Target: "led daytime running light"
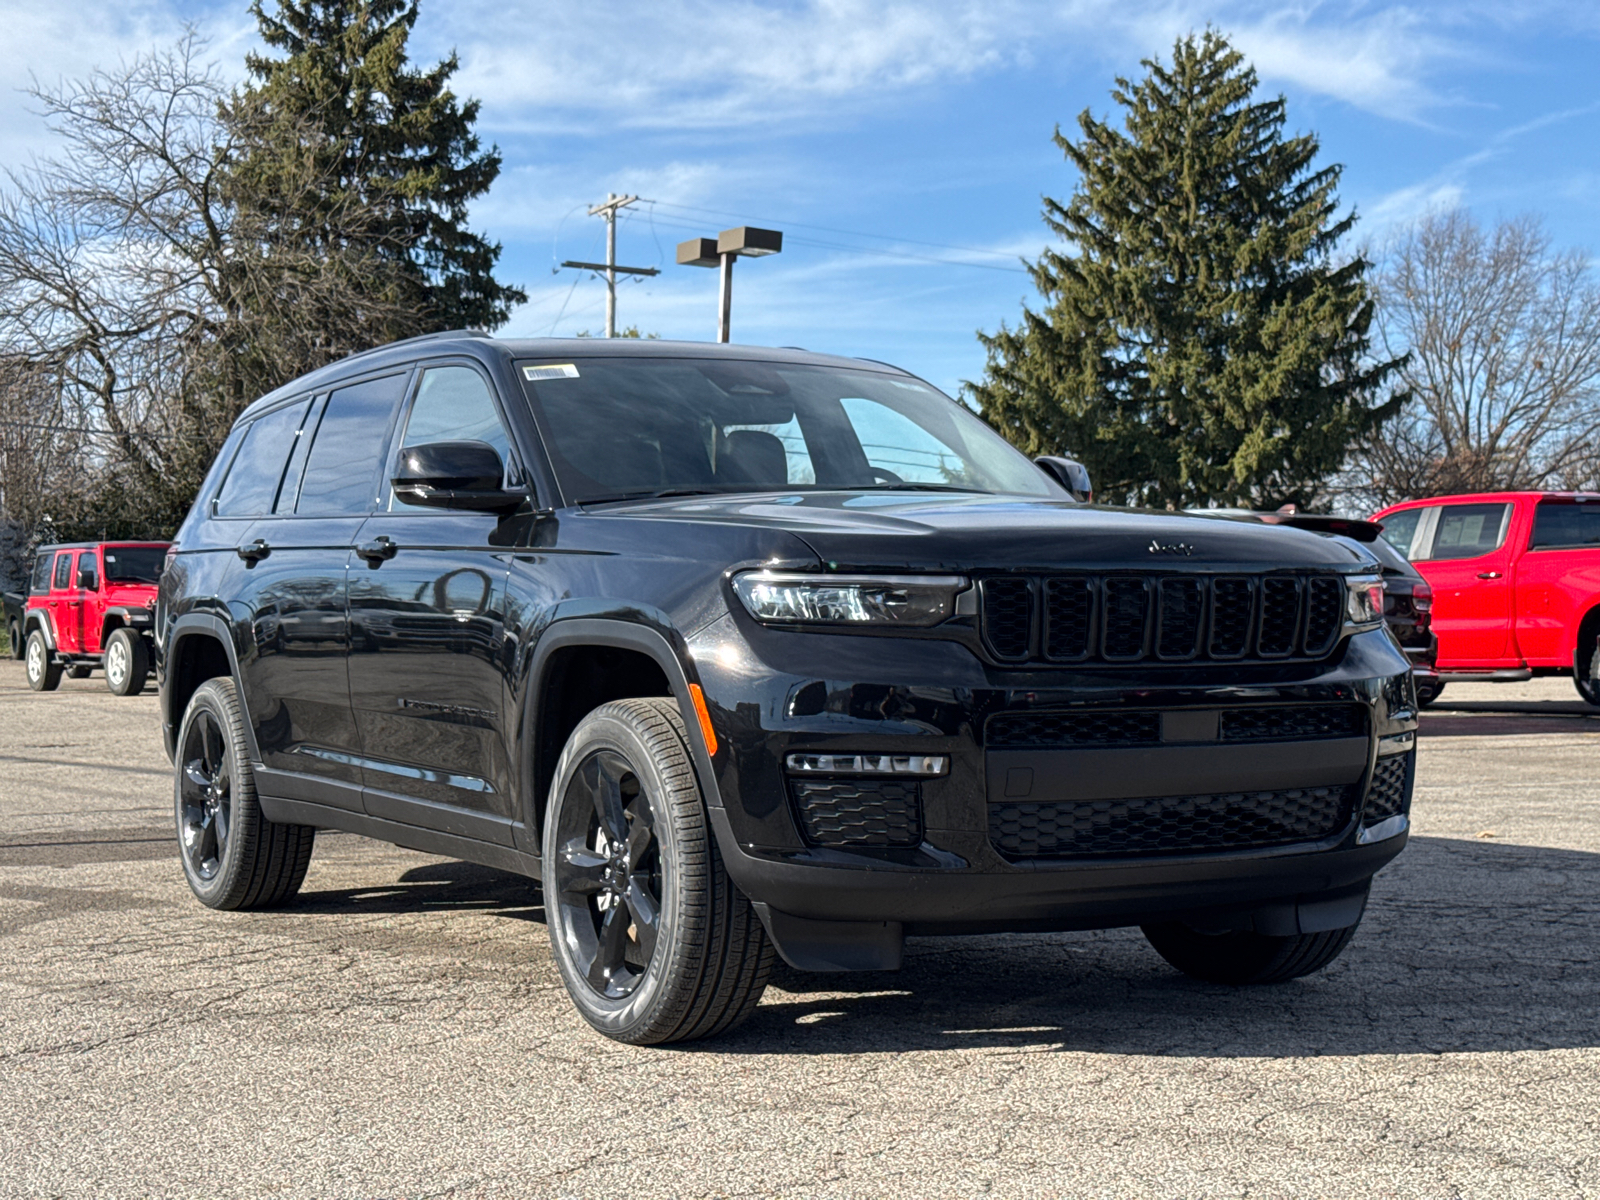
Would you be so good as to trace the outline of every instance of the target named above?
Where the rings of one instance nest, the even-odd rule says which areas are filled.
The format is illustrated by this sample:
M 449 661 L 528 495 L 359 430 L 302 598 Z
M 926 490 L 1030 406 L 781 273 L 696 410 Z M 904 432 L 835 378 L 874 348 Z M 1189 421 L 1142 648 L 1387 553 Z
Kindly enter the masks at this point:
M 831 753 L 790 753 L 785 760 L 789 772 L 804 774 L 894 775 L 925 777 L 943 776 L 948 772 L 949 758 L 943 755 L 833 754 Z

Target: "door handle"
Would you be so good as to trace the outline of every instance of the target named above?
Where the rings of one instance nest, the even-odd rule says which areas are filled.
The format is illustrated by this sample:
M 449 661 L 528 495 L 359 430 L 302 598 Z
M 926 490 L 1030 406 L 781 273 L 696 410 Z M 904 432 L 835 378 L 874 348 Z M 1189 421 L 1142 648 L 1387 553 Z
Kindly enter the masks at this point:
M 262 539 L 258 538 L 237 548 L 237 555 L 250 566 L 270 554 L 270 545 Z
M 356 554 L 366 560 L 370 567 L 377 568 L 383 561 L 393 558 L 398 548 L 395 542 L 387 535 L 379 535 L 374 541 L 361 544 L 356 547 Z
M 1477 573 L 1477 578 L 1483 580 L 1490 580 L 1502 578 L 1502 573 L 1498 571 L 1486 571 Z

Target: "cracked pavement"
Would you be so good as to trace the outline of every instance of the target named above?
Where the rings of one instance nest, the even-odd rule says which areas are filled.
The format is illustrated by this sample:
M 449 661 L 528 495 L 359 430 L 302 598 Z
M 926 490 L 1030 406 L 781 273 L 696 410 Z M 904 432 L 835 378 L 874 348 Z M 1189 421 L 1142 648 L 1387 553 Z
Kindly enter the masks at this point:
M 1515 686 L 1453 685 L 1424 721 L 1413 843 L 1377 880 L 1366 919 L 1350 949 L 1325 973 L 1280 987 L 1240 991 L 1190 982 L 1167 968 L 1135 931 L 913 940 L 903 972 L 839 977 L 780 972 L 751 1024 L 716 1043 L 668 1049 L 625 1048 L 594 1035 L 569 1006 L 551 960 L 536 886 L 518 877 L 339 834 L 321 834 L 300 900 L 279 912 L 213 913 L 191 898 L 178 867 L 154 695 L 118 700 L 94 677 L 39 696 L 27 691 L 19 662 L 0 662 L 0 1197 L 872 1197 L 1231 1196 L 1600 1197 L 1600 725 L 1562 679 Z

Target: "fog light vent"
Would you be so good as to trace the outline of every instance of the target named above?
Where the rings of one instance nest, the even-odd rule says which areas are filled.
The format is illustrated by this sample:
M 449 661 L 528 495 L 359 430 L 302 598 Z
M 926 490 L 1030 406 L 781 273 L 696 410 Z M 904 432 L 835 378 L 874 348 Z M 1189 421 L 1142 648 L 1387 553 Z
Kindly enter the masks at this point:
M 922 841 L 921 799 L 919 783 L 884 779 L 791 779 L 789 785 L 803 834 L 809 843 L 819 846 L 915 846 Z
M 1408 785 L 1414 755 L 1415 751 L 1378 758 L 1369 787 L 1363 814 L 1363 825 L 1372 825 L 1405 812 L 1410 789 Z

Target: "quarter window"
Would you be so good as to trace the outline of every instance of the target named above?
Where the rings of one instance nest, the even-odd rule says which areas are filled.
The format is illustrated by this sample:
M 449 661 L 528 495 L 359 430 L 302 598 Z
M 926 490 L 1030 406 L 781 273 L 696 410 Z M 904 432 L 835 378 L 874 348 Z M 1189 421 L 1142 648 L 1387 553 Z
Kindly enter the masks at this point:
M 286 463 L 299 431 L 308 403 L 303 401 L 257 418 L 247 430 L 213 506 L 214 514 L 220 517 L 249 517 L 265 515 L 272 512 Z
M 1506 535 L 1511 508 L 1510 504 L 1461 504 L 1443 506 L 1438 514 L 1437 528 L 1429 557 L 1436 560 L 1472 558 L 1492 552 L 1500 547 Z
M 1530 549 L 1580 548 L 1600 545 L 1600 504 L 1542 503 L 1536 507 L 1534 525 Z
M 375 505 L 377 470 L 391 426 L 394 412 L 403 394 L 407 376 L 398 373 L 331 392 L 307 459 L 295 512 L 300 515 L 360 515 L 371 511 Z
M 36 557 L 31 584 L 31 591 L 35 593 L 41 593 L 49 590 L 52 562 L 50 554 L 41 554 Z

